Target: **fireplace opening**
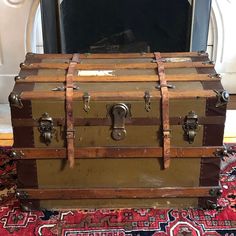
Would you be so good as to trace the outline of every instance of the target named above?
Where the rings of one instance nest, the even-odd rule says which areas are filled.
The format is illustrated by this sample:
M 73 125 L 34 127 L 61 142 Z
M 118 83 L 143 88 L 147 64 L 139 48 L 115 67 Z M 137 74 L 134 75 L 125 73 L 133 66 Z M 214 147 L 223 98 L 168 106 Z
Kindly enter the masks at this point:
M 69 53 L 78 52 L 89 52 L 93 53 L 114 52 L 138 52 L 161 51 L 169 52 L 182 51 L 189 51 L 191 26 L 191 17 L 192 7 L 188 0 L 98 0 L 64 0 L 61 4 L 61 16 L 64 32 L 64 36 L 65 52 Z

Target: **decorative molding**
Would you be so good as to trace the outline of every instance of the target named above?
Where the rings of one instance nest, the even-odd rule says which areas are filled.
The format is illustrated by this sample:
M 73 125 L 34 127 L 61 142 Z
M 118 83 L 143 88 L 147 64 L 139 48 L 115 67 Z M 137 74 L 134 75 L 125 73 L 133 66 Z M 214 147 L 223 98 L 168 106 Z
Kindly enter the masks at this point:
M 212 3 L 211 21 L 209 22 L 212 24 L 213 44 L 213 60 L 215 60 L 217 72 L 221 73 L 222 77 L 222 82 L 223 86 L 229 93 L 234 94 L 236 93 L 236 85 L 234 80 L 236 73 L 236 61 L 235 63 L 236 54 L 235 50 L 233 50 L 236 38 L 236 34 L 234 30 L 233 30 L 235 18 L 236 18 L 235 12 L 236 8 L 236 1 L 228 0 L 213 0 Z
M 216 63 L 222 63 L 224 58 L 225 34 L 225 32 L 222 12 L 220 8 L 217 0 L 216 0 L 212 2 L 212 10 L 211 14 L 210 23 L 212 24 L 213 34 L 213 58 Z
M 3 65 L 3 56 L 2 49 L 1 38 L 1 34 L 0 37 L 0 66 Z
M 4 0 L 5 4 L 11 7 L 18 8 L 22 6 L 25 1 L 26 0 Z
M 26 30 L 26 35 L 25 46 L 26 52 L 32 52 L 32 43 L 34 40 L 35 34 L 34 36 L 35 21 L 36 13 L 40 3 L 40 0 L 33 0 L 31 6 L 27 23 Z

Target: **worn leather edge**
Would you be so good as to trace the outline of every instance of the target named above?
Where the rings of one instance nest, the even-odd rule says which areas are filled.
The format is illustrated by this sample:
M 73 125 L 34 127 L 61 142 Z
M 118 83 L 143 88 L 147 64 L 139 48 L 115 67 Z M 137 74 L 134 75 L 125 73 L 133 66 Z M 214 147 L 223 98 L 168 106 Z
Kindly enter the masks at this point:
M 221 161 L 219 157 L 213 158 L 201 158 L 200 171 L 199 186 L 219 186 L 219 181 L 220 167 Z M 212 146 L 217 145 L 221 146 L 223 141 L 224 128 L 224 124 L 219 125 L 208 124 L 204 125 L 204 129 L 203 146 Z M 214 108 L 217 101 L 217 97 L 213 98 L 206 98 L 206 117 L 211 117 L 216 115 L 225 117 L 226 111 L 226 107 Z M 204 90 L 213 89 L 220 90 L 224 89 L 223 88 L 220 81 L 212 81 L 210 82 L 206 81 L 202 81 L 202 85 Z M 209 208 L 209 201 L 212 205 L 217 203 L 217 197 L 213 198 L 199 198 L 198 205 L 204 208 Z M 212 68 L 197 68 L 197 73 L 201 73 L 213 74 L 217 72 Z M 203 56 L 200 60 L 207 60 Z M 191 60 L 195 60 L 198 58 L 194 58 Z
M 37 170 L 37 165 L 36 160 L 18 160 L 16 165 L 17 171 L 17 187 L 31 187 L 36 188 L 38 187 Z M 34 147 L 33 127 L 14 127 L 13 125 L 14 141 L 13 147 Z M 15 107 L 11 107 L 11 115 L 12 119 L 22 119 L 20 118 L 32 119 L 32 106 L 31 101 L 22 101 L 24 107 L 21 109 Z M 21 93 L 23 91 L 33 91 L 34 87 L 34 83 L 26 84 L 21 85 L 16 83 L 14 87 L 13 91 L 17 93 Z M 30 201 L 33 203 L 31 205 L 29 201 L 20 200 L 20 204 L 22 205 L 22 209 L 28 207 L 28 209 L 34 208 L 35 209 L 39 208 L 39 200 Z M 28 75 L 38 75 L 38 70 L 34 70 L 28 71 L 22 69 L 18 75 L 24 77 Z M 29 56 L 26 56 L 25 64 L 30 61 L 36 62 L 40 62 L 42 60 L 38 58 L 33 58 Z

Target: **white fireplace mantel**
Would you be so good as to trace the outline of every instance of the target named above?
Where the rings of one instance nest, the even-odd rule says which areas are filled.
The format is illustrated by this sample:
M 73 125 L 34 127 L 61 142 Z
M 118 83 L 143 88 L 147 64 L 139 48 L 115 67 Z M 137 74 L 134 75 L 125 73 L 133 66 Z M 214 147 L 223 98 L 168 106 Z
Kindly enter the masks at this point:
M 212 0 L 212 9 L 210 22 L 208 44 L 208 49 L 212 54 L 212 58 L 216 64 L 216 71 L 222 75 L 222 82 L 226 90 L 232 93 L 236 94 L 236 43 L 235 45 L 236 39 L 236 32 L 235 28 L 236 16 L 235 12 L 236 12 L 236 0 Z
M 39 0 L 1 0 L 0 3 L 0 103 L 7 103 L 8 96 L 13 87 L 14 83 L 14 77 L 19 71 L 19 66 L 20 62 L 23 62 L 25 55 L 26 51 L 32 51 L 34 44 L 33 46 L 35 31 L 35 18 L 36 14 L 39 4 Z
M 19 63 L 23 61 L 26 52 L 29 51 L 36 52 L 36 41 L 35 39 L 37 32 L 35 25 L 35 20 L 38 13 L 39 0 L 1 0 L 0 3 L 0 92 L 0 103 L 7 103 L 7 97 L 13 87 L 14 81 L 14 77 L 19 71 Z M 236 40 L 236 31 L 234 30 L 236 19 L 236 0 L 212 0 L 212 11 L 209 30 L 208 50 L 216 64 L 217 71 L 222 74 L 223 79 L 222 82 L 227 90 L 232 93 L 236 93 L 236 48 L 235 44 Z

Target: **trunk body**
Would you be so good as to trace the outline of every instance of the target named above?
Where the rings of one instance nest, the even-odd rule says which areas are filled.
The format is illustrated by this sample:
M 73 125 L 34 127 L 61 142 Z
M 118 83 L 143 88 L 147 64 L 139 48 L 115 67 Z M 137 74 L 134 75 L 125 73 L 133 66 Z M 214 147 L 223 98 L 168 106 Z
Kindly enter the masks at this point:
M 172 207 L 208 207 L 211 202 L 215 203 L 219 185 L 220 158 L 215 156 L 216 150 L 222 146 L 226 105 L 220 96 L 223 90 L 219 77 L 215 73 L 214 66 L 208 62 L 207 54 L 191 53 L 163 53 L 160 60 L 163 65 L 168 88 L 168 120 L 170 128 L 170 161 L 166 169 L 163 157 L 163 103 L 162 88 L 158 87 L 160 80 L 159 63 L 154 54 L 140 54 L 77 54 L 77 61 L 72 65 L 74 56 L 69 54 L 47 55 L 27 54 L 26 59 L 16 80 L 15 86 L 10 98 L 15 151 L 23 153 L 17 162 L 18 184 L 18 194 L 24 209 L 92 208 L 107 207 L 111 208 L 130 207 L 157 207 L 161 208 Z M 70 167 L 68 159 L 68 130 L 70 118 L 73 123 L 72 147 L 74 162 Z M 72 78 L 73 88 L 69 87 L 67 79 L 73 65 Z M 68 89 L 72 95 L 71 103 L 69 102 Z M 70 116 L 68 109 L 72 111 Z

